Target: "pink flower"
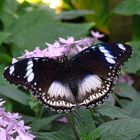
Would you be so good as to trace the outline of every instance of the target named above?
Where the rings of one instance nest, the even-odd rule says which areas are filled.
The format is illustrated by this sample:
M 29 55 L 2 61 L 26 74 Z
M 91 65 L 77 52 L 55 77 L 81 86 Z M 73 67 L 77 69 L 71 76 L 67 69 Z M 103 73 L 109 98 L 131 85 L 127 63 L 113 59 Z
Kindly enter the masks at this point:
M 25 53 L 23 57 L 25 58 L 36 57 L 43 57 L 42 51 L 37 47 L 33 52 L 29 52 L 28 50 L 25 50 Z
M 55 42 L 54 44 L 48 44 L 47 42 L 48 47 L 47 50 L 44 50 L 44 54 L 48 57 L 50 58 L 54 58 L 55 60 L 55 58 L 63 56 L 64 52 L 64 47 L 62 45 L 61 46 L 59 42 Z
M 33 55 L 36 57 L 43 57 L 42 51 L 38 48 L 40 47 L 38 47 L 33 51 Z
M 24 121 L 19 119 L 22 117 L 17 114 L 19 113 L 15 113 L 5 112 L 4 108 L 2 108 L 2 106 L 4 102 L 0 98 L 0 139 L 3 140 L 32 140 L 36 137 L 34 136 L 29 133 L 30 129 L 31 128 L 24 125 Z
M 89 47 L 95 43 L 95 39 L 93 38 L 87 37 L 82 39 L 77 41 L 76 40 L 76 45 L 83 46 L 88 46 Z
M 34 51 L 30 52 L 27 50 L 25 50 L 25 54 L 22 56 L 18 58 L 20 59 L 34 57 L 46 57 L 55 59 L 59 59 L 61 61 L 63 58 L 63 56 L 68 56 L 66 57 L 70 58 L 74 55 L 90 46 L 94 44 L 95 42 L 96 44 L 97 38 L 89 37 L 84 38 L 80 40 L 75 40 L 74 37 L 68 37 L 68 39 L 59 38 L 59 40 L 52 44 L 46 43 L 47 46 L 48 47 L 42 50 L 39 50 L 41 49 L 37 47 Z M 13 63 L 17 62 L 17 61 L 14 57 L 13 62 Z M 100 33 L 95 33 L 98 34 Z
M 75 41 L 73 37 L 68 37 L 68 39 L 66 40 L 62 38 L 59 38 L 59 42 L 67 46 L 70 45 L 76 44 L 75 43 Z
M 12 59 L 12 64 L 16 63 L 18 60 L 15 58 Z
M 95 38 L 100 39 L 98 38 L 103 38 L 104 36 L 104 34 L 102 34 L 97 31 L 91 31 L 91 35 Z
M 88 46 L 84 47 L 80 47 L 79 45 L 76 45 L 77 50 L 80 52 L 87 48 L 88 48 Z

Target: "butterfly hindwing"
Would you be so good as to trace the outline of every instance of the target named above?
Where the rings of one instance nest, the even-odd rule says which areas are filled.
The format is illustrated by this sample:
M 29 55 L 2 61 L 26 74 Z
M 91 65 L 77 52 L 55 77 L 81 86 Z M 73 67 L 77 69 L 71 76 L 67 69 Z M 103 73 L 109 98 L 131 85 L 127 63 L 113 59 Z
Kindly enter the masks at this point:
M 104 102 L 104 100 L 108 97 L 109 93 L 111 93 L 113 85 L 113 82 L 111 81 L 105 80 L 98 76 L 98 75 L 90 73 L 91 74 L 86 74 L 83 79 L 83 80 L 78 82 L 79 89 L 78 92 L 78 105 L 83 108 L 83 107 L 87 108 L 91 108 L 98 105 L 100 103 Z

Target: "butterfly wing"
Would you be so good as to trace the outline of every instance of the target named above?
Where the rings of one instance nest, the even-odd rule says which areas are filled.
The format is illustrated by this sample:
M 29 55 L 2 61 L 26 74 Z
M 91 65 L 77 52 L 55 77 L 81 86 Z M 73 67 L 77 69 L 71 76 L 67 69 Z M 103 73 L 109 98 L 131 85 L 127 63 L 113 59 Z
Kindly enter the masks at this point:
M 74 56 L 71 60 L 73 64 L 74 65 L 86 70 L 93 72 L 97 74 L 103 78 L 110 81 L 114 80 L 115 76 L 117 76 L 118 71 L 120 68 L 130 57 L 132 53 L 132 48 L 125 44 L 115 43 L 108 43 L 106 44 L 102 44 L 94 45 L 84 50 L 78 54 Z
M 35 95 L 38 99 L 40 101 L 47 107 L 48 107 L 52 110 L 55 110 L 61 112 L 65 111 L 65 112 L 70 110 L 74 108 L 75 104 L 74 99 L 66 81 L 67 81 L 66 75 L 64 75 L 65 72 L 63 68 L 63 62 L 61 65 L 61 62 L 51 59 L 47 58 L 30 58 L 22 60 L 21 60 L 13 64 L 4 70 L 4 77 L 12 84 L 13 84 L 24 87 L 25 88 Z
M 124 44 L 98 44 L 100 45 L 95 45 L 88 48 L 84 50 L 72 58 L 71 61 L 73 67 L 77 67 L 84 72 L 86 71 L 86 72 L 83 76 L 82 80 L 78 80 L 78 95 L 77 97 L 78 105 L 82 107 L 91 107 L 95 106 L 99 103 L 104 101 L 104 100 L 112 90 L 113 83 L 118 74 L 119 71 L 124 62 L 126 62 L 131 55 L 132 54 L 132 50 L 128 45 Z

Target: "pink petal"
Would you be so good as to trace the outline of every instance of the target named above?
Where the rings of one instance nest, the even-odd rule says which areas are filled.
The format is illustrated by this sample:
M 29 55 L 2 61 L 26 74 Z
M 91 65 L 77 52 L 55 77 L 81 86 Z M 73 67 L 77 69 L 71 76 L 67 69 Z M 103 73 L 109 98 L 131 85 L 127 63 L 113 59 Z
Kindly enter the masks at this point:
M 0 139 L 3 140 L 7 140 L 7 136 L 6 138 L 7 134 L 6 136 L 6 130 L 0 127 Z
M 68 39 L 66 40 L 62 38 L 59 38 L 60 43 L 65 44 L 73 44 L 74 42 L 74 38 L 72 37 L 68 37 Z
M 79 52 L 82 51 L 82 47 L 81 47 L 78 45 L 76 45 L 76 47 Z
M 12 64 L 16 63 L 18 60 L 15 58 L 12 59 Z
M 98 39 L 99 38 L 105 37 L 104 36 L 104 34 L 102 34 L 97 31 L 91 31 L 91 35 L 94 37 Z

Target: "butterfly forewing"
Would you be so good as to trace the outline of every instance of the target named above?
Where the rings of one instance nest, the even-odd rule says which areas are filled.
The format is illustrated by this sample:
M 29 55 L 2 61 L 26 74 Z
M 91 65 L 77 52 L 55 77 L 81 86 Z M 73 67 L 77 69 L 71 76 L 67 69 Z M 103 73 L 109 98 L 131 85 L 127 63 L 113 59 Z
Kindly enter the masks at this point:
M 114 43 L 110 44 L 102 44 L 94 45 L 84 50 L 72 58 L 71 60 L 73 64 L 74 65 L 75 65 L 86 71 L 94 72 L 95 73 L 103 78 L 107 80 L 111 80 L 112 81 L 117 76 L 118 72 L 118 71 L 123 64 L 123 63 L 127 61 L 130 57 L 132 53 L 132 48 L 125 44 L 115 43 L 117 44 Z
M 65 72 L 65 71 L 62 67 L 60 62 L 52 59 L 46 58 L 31 58 L 27 59 L 21 60 L 13 64 L 4 71 L 4 76 L 11 84 L 15 84 L 16 85 L 21 86 L 27 89 L 37 97 L 39 101 L 40 101 L 46 106 L 52 109 L 53 110 L 57 110 L 61 112 L 65 110 L 65 112 L 68 111 L 74 107 L 75 105 L 73 96 L 68 86 L 66 77 Z

